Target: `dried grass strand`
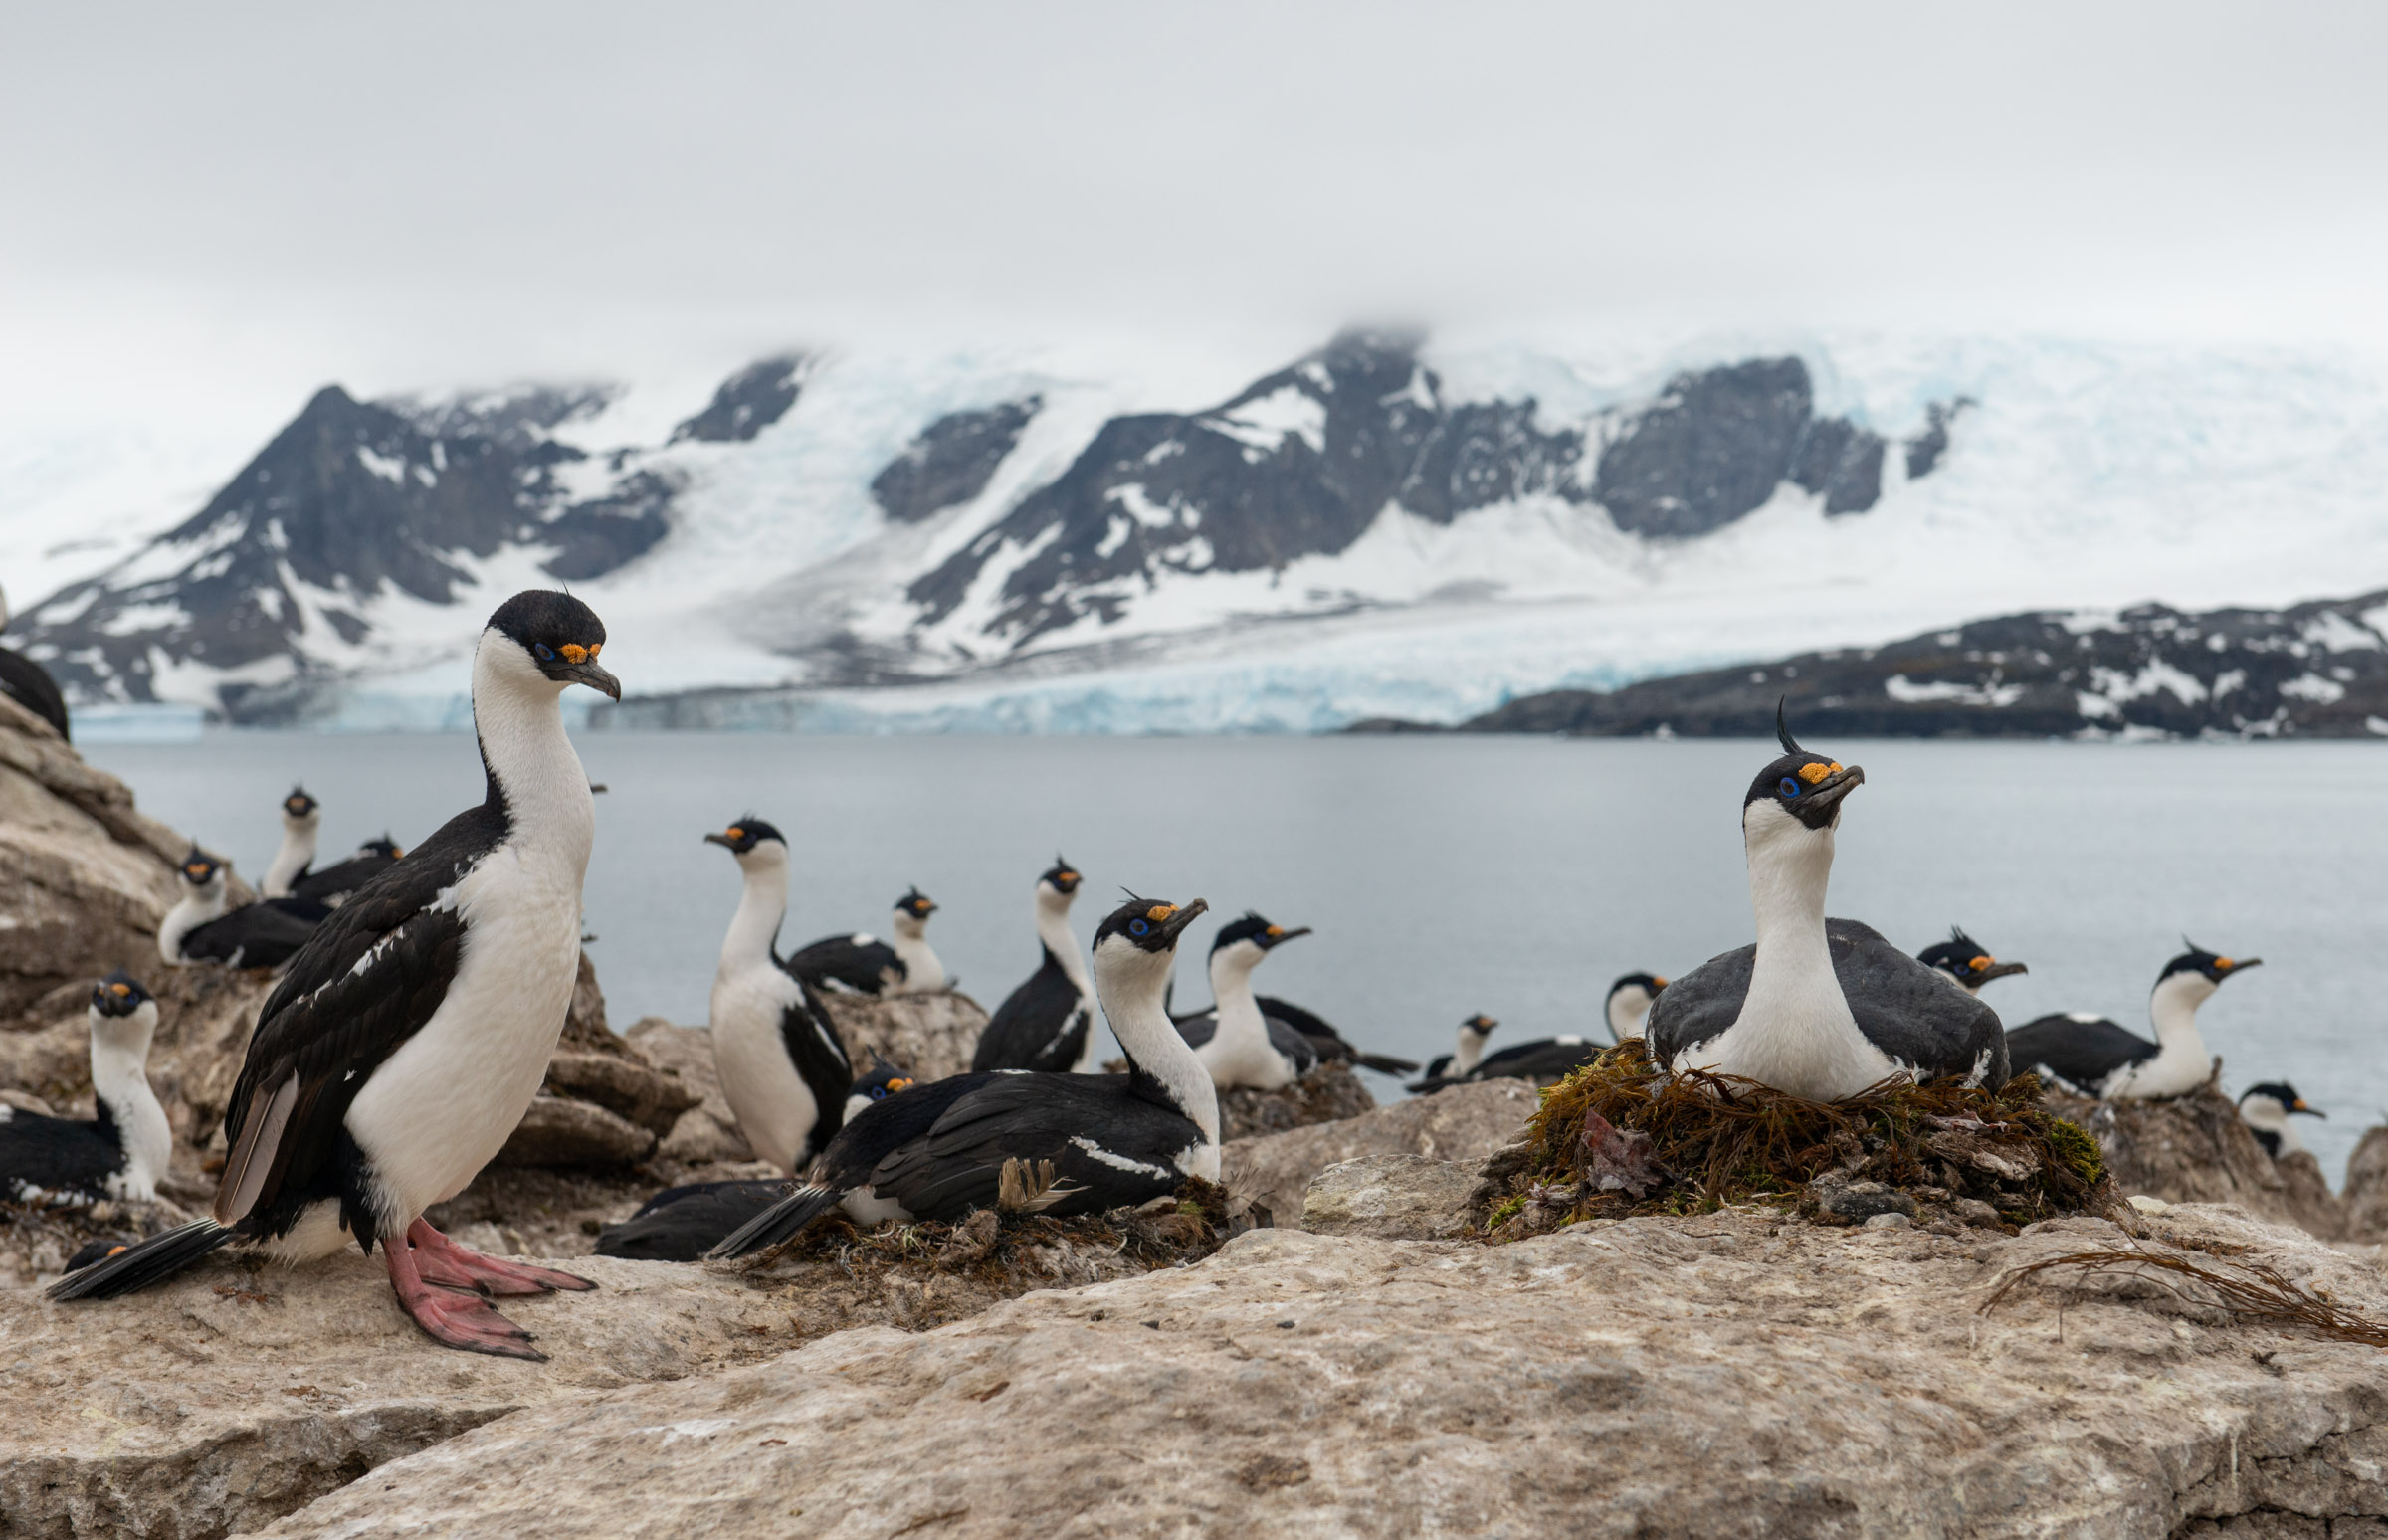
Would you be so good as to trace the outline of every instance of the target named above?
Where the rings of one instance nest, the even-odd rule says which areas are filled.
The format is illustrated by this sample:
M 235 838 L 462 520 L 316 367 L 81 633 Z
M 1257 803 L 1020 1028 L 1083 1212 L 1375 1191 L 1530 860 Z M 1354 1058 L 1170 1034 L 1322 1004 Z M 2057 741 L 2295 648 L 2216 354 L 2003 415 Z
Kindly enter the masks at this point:
M 2222 1272 L 2175 1253 L 2136 1249 L 2107 1249 L 2070 1252 L 2011 1270 L 1977 1310 L 1985 1317 L 2025 1280 L 2056 1268 L 2079 1268 L 2085 1276 L 2105 1275 L 2127 1277 L 2155 1285 L 2185 1303 L 2220 1308 L 2242 1321 L 2304 1329 L 2330 1339 L 2388 1348 L 2388 1325 L 2321 1298 L 2266 1263 L 2224 1262 L 2240 1275 Z M 2209 1290 L 2211 1298 L 2199 1298 L 2162 1273 L 2174 1274 Z

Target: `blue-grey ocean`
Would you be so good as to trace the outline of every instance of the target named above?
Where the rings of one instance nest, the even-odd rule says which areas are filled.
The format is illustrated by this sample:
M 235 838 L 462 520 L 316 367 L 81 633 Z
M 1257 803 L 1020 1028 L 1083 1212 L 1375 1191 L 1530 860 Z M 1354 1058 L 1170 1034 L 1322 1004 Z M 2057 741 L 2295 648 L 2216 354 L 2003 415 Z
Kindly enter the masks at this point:
M 1613 976 L 1637 968 L 1673 975 L 1750 937 L 1738 821 L 1743 788 L 1776 750 L 1758 742 L 1566 741 L 1474 737 L 1158 739 L 583 732 L 577 740 L 591 778 L 605 784 L 586 895 L 592 949 L 617 1027 L 651 1014 L 701 1024 L 717 945 L 739 891 L 732 860 L 699 837 L 751 812 L 789 834 L 796 864 L 787 945 L 854 928 L 884 931 L 891 902 L 914 882 L 941 904 L 929 936 L 962 988 L 991 1008 L 1035 965 L 1029 887 L 1059 851 L 1089 876 L 1075 919 L 1082 942 L 1121 888 L 1316 928 L 1264 965 L 1262 987 L 1319 1011 L 1362 1046 L 1419 1059 L 1449 1051 L 1454 1024 L 1477 1010 L 1500 1019 L 1498 1042 L 1599 1029 L 1598 1007 Z M 2011 1026 L 2052 1010 L 2096 1010 L 2144 1033 L 2147 991 L 2183 937 L 2266 965 L 2225 985 L 2200 1018 L 2229 1089 L 2287 1077 L 2330 1118 L 2298 1122 L 2335 1182 L 2360 1131 L 2388 1114 L 2388 883 L 2380 812 L 2388 755 L 2375 745 L 1848 742 L 1812 745 L 1868 770 L 1844 817 L 1830 906 L 1915 949 L 1961 924 L 1996 953 L 2031 966 L 1985 994 Z M 89 757 L 129 781 L 143 807 L 258 875 L 276 848 L 278 799 L 297 781 L 323 801 L 326 855 L 386 830 L 410 846 L 483 792 L 471 737 L 226 731 L 189 743 L 92 745 Z M 1206 920 L 1179 965 L 1179 1006 L 1205 999 Z

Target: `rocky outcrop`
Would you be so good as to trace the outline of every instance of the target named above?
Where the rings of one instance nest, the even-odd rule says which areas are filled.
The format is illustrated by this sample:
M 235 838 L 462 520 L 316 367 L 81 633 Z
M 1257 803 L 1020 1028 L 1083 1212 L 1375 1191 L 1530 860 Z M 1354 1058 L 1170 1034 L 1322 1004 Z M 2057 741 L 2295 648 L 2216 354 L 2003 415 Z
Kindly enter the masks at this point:
M 715 443 L 747 442 L 783 417 L 797 402 L 811 362 L 805 355 L 793 354 L 761 360 L 735 373 L 722 383 L 705 409 L 678 425 L 672 436 L 672 443 L 687 440 Z
M 1303 1197 L 1299 1228 L 1310 1233 L 1355 1236 L 1386 1240 L 1444 1240 L 1458 1237 L 1468 1228 L 1471 1199 L 1480 1179 L 1480 1165 L 1406 1154 L 1364 1157 L 1330 1166 L 1311 1181 Z
M 868 1067 L 874 1056 L 903 1068 L 920 1080 L 935 1080 L 966 1071 L 988 1014 L 972 998 L 953 989 L 881 998 L 838 993 L 824 995 L 831 1016 L 858 1073 Z
M 102 1535 L 197 1540 L 253 1529 L 383 1464 L 512 1412 L 563 1398 L 752 1361 L 786 1347 L 787 1307 L 736 1278 L 670 1264 L 582 1257 L 569 1265 L 599 1283 L 598 1291 L 505 1303 L 553 1361 L 538 1365 L 441 1350 L 400 1314 L 379 1262 L 351 1253 L 299 1269 L 218 1260 L 155 1290 L 104 1303 L 56 1304 L 28 1292 L 0 1293 L 0 1333 L 14 1405 L 0 1425 L 0 1535 L 33 1537 Z
M 1218 1093 L 1222 1140 L 1232 1141 L 1357 1117 L 1377 1107 L 1373 1096 L 1348 1064 L 1330 1061 L 1320 1063 L 1293 1083 L 1273 1091 L 1240 1086 Z
M 1969 622 L 1874 648 L 1827 652 L 1642 681 L 1613 691 L 1561 690 L 1522 696 L 1462 725 L 1459 730 L 1612 736 L 1770 736 L 1776 701 L 1787 695 L 1801 732 L 1817 736 L 2072 736 L 2153 731 L 2187 737 L 2370 737 L 2388 729 L 2388 591 L 2268 611 L 2228 609 L 2191 614 L 2154 604 L 2113 612 L 2051 611 Z M 1376 721 L 1369 730 L 1396 730 L 1416 724 Z
M 753 1152 L 738 1128 L 735 1115 L 721 1090 L 708 1030 L 678 1026 L 661 1017 L 649 1017 L 634 1025 L 624 1037 L 638 1053 L 675 1077 L 698 1099 L 668 1130 L 658 1149 L 658 1157 L 690 1166 L 753 1160 Z
M 2321 1524 L 2388 1511 L 2372 1467 L 2388 1457 L 2388 1408 L 2377 1393 L 2377 1349 L 2238 1323 L 2142 1283 L 2047 1271 L 1985 1308 L 2017 1269 L 2086 1249 L 2139 1246 L 2208 1266 L 2222 1251 L 2376 1314 L 2388 1308 L 2379 1274 L 2303 1237 L 2213 1208 L 2181 1207 L 2150 1223 L 2146 1240 L 2098 1219 L 2052 1221 L 2016 1237 L 1811 1227 L 1750 1211 L 1594 1224 L 1505 1248 L 1251 1231 L 1203 1263 L 1078 1290 L 1037 1292 L 927 1334 L 848 1330 L 767 1362 L 530 1407 L 389 1465 L 265 1531 L 290 1536 L 778 1533 L 794 1522 L 818 1536 L 1174 1533 L 2006 1536 L 2036 1534 L 2167 1536 L 2194 1522 L 2294 1517 Z
M 2122 1195 L 2149 1195 L 2169 1202 L 2231 1203 L 2258 1217 L 2300 1228 L 2321 1239 L 2336 1238 L 2345 1228 L 2343 1205 L 2331 1194 L 2313 1157 L 2274 1161 L 2255 1140 L 2235 1105 L 2210 1082 L 2189 1095 L 2158 1101 L 2095 1101 L 2054 1094 L 2047 1099 L 2052 1109 L 2096 1136 L 2111 1176 Z
M 1410 1099 L 1344 1119 L 1227 1143 L 1222 1153 L 1222 1182 L 1232 1191 L 1268 1209 L 1276 1226 L 1295 1227 L 1304 1211 L 1304 1195 L 1315 1177 L 1330 1166 L 1367 1156 L 1416 1155 L 1461 1162 L 1480 1161 L 1518 1136 L 1538 1102 L 1533 1088 L 1520 1080 L 1495 1080 L 1456 1086 L 1435 1095 Z
M 2348 1162 L 2342 1197 L 2342 1237 L 2348 1241 L 2369 1244 L 2388 1243 L 2388 1126 L 2375 1126 L 2365 1132 Z
M 977 499 L 1043 404 L 1039 396 L 975 411 L 952 413 L 930 424 L 871 483 L 872 496 L 891 519 L 914 524 L 943 509 Z

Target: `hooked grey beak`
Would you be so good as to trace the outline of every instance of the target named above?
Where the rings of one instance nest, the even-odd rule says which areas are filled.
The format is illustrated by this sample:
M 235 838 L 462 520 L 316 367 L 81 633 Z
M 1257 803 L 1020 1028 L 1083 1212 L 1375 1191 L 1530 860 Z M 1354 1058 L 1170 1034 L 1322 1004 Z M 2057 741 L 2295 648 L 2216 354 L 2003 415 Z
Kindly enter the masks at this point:
M 621 684 L 614 674 L 591 661 L 568 666 L 553 675 L 568 682 L 584 684 L 597 690 L 618 702 L 621 697 Z
M 2028 966 L 2019 962 L 1995 962 L 1983 971 L 1981 982 L 1986 983 L 1991 980 L 2007 976 L 2028 973 Z
M 1802 796 L 1801 801 L 1810 806 L 1820 803 L 1828 807 L 1835 805 L 1851 791 L 1865 782 L 1866 777 L 1862 767 L 1852 764 L 1830 774 Z
M 710 843 L 718 845 L 735 853 L 735 848 L 731 841 L 721 832 L 709 832 L 702 836 L 703 843 Z
M 1263 938 L 1264 951 L 1301 936 L 1312 933 L 1311 927 L 1304 926 L 1286 929 L 1276 935 Z
M 1160 925 L 1161 932 L 1173 945 L 1184 930 L 1195 918 L 1207 911 L 1207 900 L 1196 897 Z
M 2309 1115 L 2326 1120 L 2327 1114 L 2322 1110 L 2312 1107 L 2300 1098 L 2288 1109 L 2291 1113 Z

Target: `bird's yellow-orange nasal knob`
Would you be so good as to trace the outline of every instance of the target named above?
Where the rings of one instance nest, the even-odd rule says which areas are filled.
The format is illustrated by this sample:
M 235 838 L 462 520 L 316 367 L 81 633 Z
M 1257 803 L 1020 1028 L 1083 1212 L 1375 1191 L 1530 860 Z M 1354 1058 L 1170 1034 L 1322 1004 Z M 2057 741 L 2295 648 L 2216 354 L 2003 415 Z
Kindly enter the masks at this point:
M 1801 766 L 1797 772 L 1798 777 L 1811 786 L 1817 785 L 1828 776 L 1843 770 L 1844 766 L 1838 762 L 1812 763 Z
M 908 1088 L 915 1083 L 911 1078 L 897 1078 L 887 1081 L 887 1088 L 890 1093 L 896 1092 Z
M 2228 957 L 2217 957 L 2214 965 L 2218 970 L 2227 971 L 2235 966 L 2234 960 Z
M 1148 908 L 1146 917 L 1153 922 L 1165 922 L 1177 912 L 1177 905 L 1166 903 L 1157 903 Z
M 577 665 L 596 657 L 602 645 L 588 648 L 578 644 L 567 643 L 560 646 L 558 650 L 567 662 Z
M 130 994 L 130 987 L 122 983 L 117 983 L 109 986 L 110 992 L 118 996 L 124 996 Z

